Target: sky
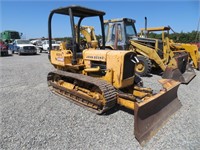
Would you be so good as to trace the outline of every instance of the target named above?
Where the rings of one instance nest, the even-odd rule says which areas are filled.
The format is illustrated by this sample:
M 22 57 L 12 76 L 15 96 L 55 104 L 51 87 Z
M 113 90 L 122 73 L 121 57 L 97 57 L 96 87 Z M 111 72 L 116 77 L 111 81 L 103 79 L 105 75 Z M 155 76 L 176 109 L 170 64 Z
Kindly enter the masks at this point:
M 117 0 L 0 0 L 0 32 L 6 30 L 14 30 L 23 33 L 23 38 L 29 39 L 32 38 L 39 38 L 48 36 L 48 17 L 51 10 L 61 7 L 64 7 L 72 5 L 78 5 L 95 9 L 100 10 L 106 12 L 106 15 L 104 17 L 105 20 L 110 19 L 127 17 L 125 18 L 131 18 L 136 20 L 136 24 L 135 24 L 137 31 L 144 27 L 144 17 L 148 17 L 148 27 L 168 26 L 169 25 L 177 32 L 190 32 L 197 29 L 200 18 L 200 0 L 165 0 L 161 1 L 155 0 L 156 1 L 148 0 L 127 0 L 123 1 Z M 69 20 L 69 16 L 59 15 L 54 15 L 52 21 L 53 37 L 62 37 L 71 36 Z M 97 18 L 91 18 L 83 21 L 82 25 L 91 25 L 95 27 L 96 34 L 100 34 L 100 29 L 99 22 Z

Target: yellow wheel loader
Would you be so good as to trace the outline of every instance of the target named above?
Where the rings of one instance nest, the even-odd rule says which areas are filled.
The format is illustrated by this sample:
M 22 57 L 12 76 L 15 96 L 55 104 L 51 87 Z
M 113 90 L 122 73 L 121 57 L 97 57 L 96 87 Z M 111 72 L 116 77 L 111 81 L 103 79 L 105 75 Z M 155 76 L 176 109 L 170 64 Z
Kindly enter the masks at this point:
M 151 71 L 152 67 L 159 68 L 164 72 L 162 77 L 164 78 L 177 80 L 183 83 L 189 83 L 196 75 L 193 69 L 188 62 L 188 53 L 185 51 L 177 49 L 172 51 L 171 45 L 169 39 L 164 40 L 142 37 L 138 37 L 137 32 L 135 26 L 135 20 L 127 18 L 122 18 L 120 19 L 113 19 L 104 21 L 105 28 L 106 42 L 106 47 L 111 49 L 130 50 L 137 54 L 138 61 L 135 69 L 136 73 L 140 75 L 140 76 L 144 76 L 148 75 Z
M 171 38 L 170 40 L 168 36 L 165 35 L 169 35 L 169 31 L 171 30 L 174 31 L 170 28 L 172 27 L 167 26 L 169 27 L 154 27 L 148 28 L 144 29 L 146 28 L 141 28 L 140 31 L 141 31 L 141 35 L 144 36 L 144 32 L 148 38 L 148 34 L 152 32 L 162 32 L 162 39 L 161 39 L 163 43 L 168 43 L 164 45 L 167 47 L 168 45 L 172 51 L 185 51 L 189 53 L 189 61 L 191 61 L 193 65 L 193 67 L 197 69 L 198 70 L 200 70 L 200 51 L 199 53 L 197 45 L 193 44 L 179 43 L 175 43 Z
M 55 71 L 49 72 L 47 79 L 48 85 L 52 92 L 98 114 L 102 114 L 117 105 L 121 105 L 134 111 L 134 133 L 136 138 L 140 144 L 143 144 L 151 138 L 168 119 L 173 114 L 182 106 L 177 96 L 177 92 L 180 82 L 169 79 L 163 79 L 159 81 L 164 88 L 157 93 L 153 93 L 152 89 L 143 87 L 140 85 L 136 79 L 134 69 L 129 69 L 135 67 L 136 60 L 137 58 L 134 52 L 121 50 L 105 50 L 105 34 L 103 20 L 105 12 L 79 6 L 70 6 L 51 10 L 48 21 L 48 31 L 50 52 L 49 57 L 51 64 L 55 67 Z M 98 17 L 100 21 L 102 40 L 102 44 L 101 48 L 87 48 L 83 50 L 80 50 L 80 36 L 81 22 L 86 18 L 91 18 L 94 17 Z M 54 14 L 67 15 L 70 19 L 72 37 L 72 41 L 71 45 L 64 43 L 61 44 L 59 49 L 52 49 L 52 29 L 51 25 Z M 77 25 L 77 30 L 79 34 L 76 34 L 75 30 L 75 17 L 78 22 Z

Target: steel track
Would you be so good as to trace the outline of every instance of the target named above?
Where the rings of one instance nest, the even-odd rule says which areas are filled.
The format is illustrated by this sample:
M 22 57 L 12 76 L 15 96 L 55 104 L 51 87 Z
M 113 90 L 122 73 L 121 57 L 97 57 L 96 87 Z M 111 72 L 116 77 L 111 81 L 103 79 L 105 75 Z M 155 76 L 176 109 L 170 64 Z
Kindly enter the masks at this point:
M 47 80 L 50 90 L 54 93 L 68 99 L 68 100 L 72 101 L 77 104 L 88 109 L 93 112 L 98 113 L 96 114 L 101 114 L 115 106 L 116 102 L 117 94 L 116 89 L 110 84 L 103 80 L 88 76 L 80 74 L 57 70 L 58 71 L 50 72 L 48 75 Z M 88 96 L 84 94 L 84 95 L 74 90 L 70 90 L 58 85 L 54 81 L 54 77 L 57 76 L 63 79 L 63 77 L 66 79 L 78 81 L 76 84 L 77 87 L 81 82 L 81 86 L 86 85 L 84 84 L 89 84 L 94 87 L 96 87 L 99 89 L 96 92 L 100 93 L 104 98 L 106 102 L 103 104 L 99 101 L 96 99 L 95 99 L 88 95 Z M 81 87 L 86 89 L 89 87 Z M 87 89 L 90 90 L 92 89 Z

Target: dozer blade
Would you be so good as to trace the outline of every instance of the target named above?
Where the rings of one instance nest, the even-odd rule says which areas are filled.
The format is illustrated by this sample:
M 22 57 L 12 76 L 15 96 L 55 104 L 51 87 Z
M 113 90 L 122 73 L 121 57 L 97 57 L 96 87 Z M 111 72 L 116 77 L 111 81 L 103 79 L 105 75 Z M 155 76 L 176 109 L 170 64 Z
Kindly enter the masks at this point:
M 172 63 L 167 66 L 162 76 L 162 78 L 167 79 L 172 79 L 178 81 L 182 83 L 187 84 L 196 76 L 196 74 L 194 70 L 190 64 L 188 62 L 188 54 L 186 53 L 182 53 L 175 57 L 171 60 Z
M 144 145 L 161 127 L 166 123 L 170 116 L 178 110 L 182 106 L 178 98 L 177 97 L 177 91 L 180 84 L 180 82 L 177 82 L 173 80 L 167 79 L 162 79 L 160 82 L 162 83 L 165 90 L 160 91 L 159 93 L 140 103 L 135 103 L 134 116 L 134 131 L 136 139 L 138 140 L 141 145 Z

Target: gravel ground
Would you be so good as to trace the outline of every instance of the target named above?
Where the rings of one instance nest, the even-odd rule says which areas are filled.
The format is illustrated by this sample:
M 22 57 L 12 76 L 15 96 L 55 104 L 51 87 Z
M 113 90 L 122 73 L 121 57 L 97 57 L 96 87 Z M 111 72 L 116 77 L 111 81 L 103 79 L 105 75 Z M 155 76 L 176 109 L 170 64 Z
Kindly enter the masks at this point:
M 51 93 L 47 86 L 46 79 L 48 72 L 53 70 L 52 65 L 48 62 L 47 54 L 43 53 L 42 54 L 33 56 L 21 56 L 15 55 L 8 57 L 0 57 L 0 129 L 0 149 L 18 150 L 27 149 L 92 149 L 119 150 L 131 149 L 157 150 L 155 149 L 195 150 L 200 149 L 200 77 L 200 72 L 196 71 L 197 76 L 187 85 L 181 85 L 178 91 L 178 95 L 183 106 L 181 108 L 176 114 L 172 116 L 164 127 L 143 147 L 140 146 L 133 134 L 133 123 L 134 125 L 133 115 L 121 109 L 115 111 L 107 115 L 100 116 L 92 113 L 60 97 Z M 160 87 L 156 80 L 161 78 L 154 74 L 153 77 L 147 78 L 143 78 L 145 85 L 157 89 L 161 88 Z

